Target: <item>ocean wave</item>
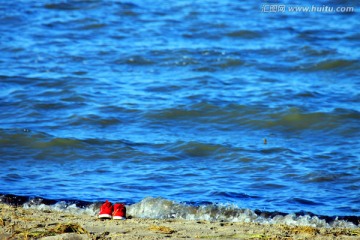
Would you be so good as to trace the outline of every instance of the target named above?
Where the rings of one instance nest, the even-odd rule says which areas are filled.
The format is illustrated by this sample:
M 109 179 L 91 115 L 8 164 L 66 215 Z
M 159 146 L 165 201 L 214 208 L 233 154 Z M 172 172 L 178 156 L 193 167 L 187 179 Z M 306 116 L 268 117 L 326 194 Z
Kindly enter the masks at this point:
M 65 148 L 81 147 L 82 144 L 80 140 L 73 138 L 58 138 L 46 133 L 40 132 L 33 132 L 30 130 L 25 128 L 23 129 L 0 129 L 0 143 L 4 146 L 13 146 L 15 145 L 37 149 L 41 149 L 57 147 L 67 149 Z
M 359 64 L 357 60 L 339 59 L 333 59 L 331 60 L 327 60 L 321 61 L 312 65 L 307 66 L 302 70 L 311 71 L 345 71 L 345 72 L 349 71 L 353 71 L 359 69 Z
M 237 31 L 233 31 L 226 34 L 227 36 L 235 38 L 241 38 L 250 39 L 261 38 L 263 33 L 262 33 L 255 31 L 243 30 L 239 30 Z
M 93 9 L 100 6 L 95 2 L 80 1 L 76 1 L 74 2 L 65 2 L 51 3 L 45 4 L 42 6 L 46 9 L 53 10 L 72 11 L 79 10 L 84 10 Z
M 231 49 L 226 49 L 218 48 L 214 49 L 202 48 L 181 48 L 163 49 L 159 48 L 159 49 L 144 52 L 140 55 L 126 55 L 114 61 L 115 64 L 138 65 L 153 65 L 157 64 L 163 67 L 191 67 L 194 71 L 207 72 L 213 72 L 219 70 L 229 69 L 241 67 L 245 64 L 249 64 L 246 58 L 241 57 L 244 53 Z
M 162 198 L 147 197 L 136 203 L 126 203 L 128 217 L 159 219 L 173 219 L 196 220 L 232 222 L 261 223 L 259 224 L 284 224 L 294 226 L 331 227 L 357 228 L 360 217 L 355 216 L 327 216 L 315 215 L 309 212 L 288 213 L 278 212 L 269 212 L 257 210 L 244 209 L 232 204 L 214 204 L 210 203 L 200 204 L 196 204 L 181 203 Z M 54 210 L 63 212 L 67 212 L 75 214 L 85 214 L 97 216 L 102 202 L 92 202 L 63 200 L 57 201 L 35 197 L 31 198 L 22 196 L 10 195 L 0 195 L 0 202 L 11 205 L 20 206 L 27 208 L 34 208 L 42 210 Z
M 304 131 L 309 130 L 328 131 L 339 130 L 348 124 L 355 123 L 360 117 L 360 113 L 356 111 L 343 109 L 335 109 L 330 112 L 321 111 L 317 112 L 307 112 L 298 107 L 282 108 L 266 108 L 262 106 L 250 106 L 234 104 L 222 105 L 218 105 L 204 102 L 184 107 L 169 108 L 153 111 L 145 116 L 151 119 L 183 122 L 185 124 L 188 122 L 195 122 L 211 124 L 237 126 L 244 126 L 257 129 L 271 129 L 276 128 L 283 129 L 287 131 Z

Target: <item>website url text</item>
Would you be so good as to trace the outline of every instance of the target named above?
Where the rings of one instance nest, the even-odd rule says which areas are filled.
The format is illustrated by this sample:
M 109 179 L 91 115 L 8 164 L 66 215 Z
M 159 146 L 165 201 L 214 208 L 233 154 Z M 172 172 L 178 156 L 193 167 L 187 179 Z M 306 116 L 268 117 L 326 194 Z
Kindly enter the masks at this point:
M 308 6 L 290 6 L 278 4 L 263 4 L 261 7 L 261 12 L 268 13 L 274 13 L 295 12 L 308 12 L 329 13 L 351 13 L 355 12 L 355 8 L 353 7 L 348 6 L 336 7 L 324 5 L 320 6 L 314 6 L 316 5 Z

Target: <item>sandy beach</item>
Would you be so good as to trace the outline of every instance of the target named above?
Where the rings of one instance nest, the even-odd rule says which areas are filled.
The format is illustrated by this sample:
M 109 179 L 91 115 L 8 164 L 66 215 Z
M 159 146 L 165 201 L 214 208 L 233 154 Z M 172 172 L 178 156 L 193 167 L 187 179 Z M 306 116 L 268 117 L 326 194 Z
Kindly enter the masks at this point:
M 272 239 L 360 239 L 360 60 L 359 27 L 360 0 L 284 1 L 183 0 L 177 1 L 111 0 L 0 0 L 0 120 L 0 239 Z M 97 219 L 98 210 L 105 200 L 127 204 L 128 219 L 123 221 Z
M 274 225 L 250 223 L 215 222 L 199 221 L 178 220 L 172 219 L 163 220 L 155 219 L 142 219 L 129 217 L 127 220 L 100 220 L 96 216 L 73 214 L 49 210 L 25 209 L 21 207 L 15 207 L 3 204 L 0 204 L 1 215 L 0 216 L 0 239 L 108 239 L 268 239 L 360 239 L 360 229 L 326 228 L 316 228 L 304 226 L 298 226 Z

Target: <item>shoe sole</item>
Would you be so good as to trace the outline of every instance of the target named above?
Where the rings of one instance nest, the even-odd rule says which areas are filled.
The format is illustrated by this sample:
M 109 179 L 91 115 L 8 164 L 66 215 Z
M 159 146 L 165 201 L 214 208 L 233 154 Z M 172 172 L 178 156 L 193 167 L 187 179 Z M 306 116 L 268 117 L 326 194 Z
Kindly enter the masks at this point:
M 101 219 L 110 219 L 113 217 L 111 215 L 107 214 L 100 214 L 99 217 Z
M 126 220 L 126 218 L 124 217 L 117 216 L 113 216 L 113 219 L 118 220 Z

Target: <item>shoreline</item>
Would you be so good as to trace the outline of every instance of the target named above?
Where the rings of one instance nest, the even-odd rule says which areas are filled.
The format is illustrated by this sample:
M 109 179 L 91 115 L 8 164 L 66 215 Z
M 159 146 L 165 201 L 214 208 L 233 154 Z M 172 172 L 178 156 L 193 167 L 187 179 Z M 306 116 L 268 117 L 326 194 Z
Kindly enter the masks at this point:
M 225 222 L 219 221 L 215 222 L 177 219 L 152 219 L 132 218 L 130 215 L 128 220 L 101 220 L 94 216 L 83 214 L 75 214 L 64 212 L 60 212 L 53 210 L 26 209 L 22 207 L 16 207 L 0 203 L 0 239 L 46 239 L 50 240 L 63 239 L 128 239 L 132 240 L 139 239 L 317 239 L 321 240 L 330 239 L 360 239 L 360 228 L 319 228 L 307 226 L 293 226 L 281 224 L 267 224 L 236 222 Z

